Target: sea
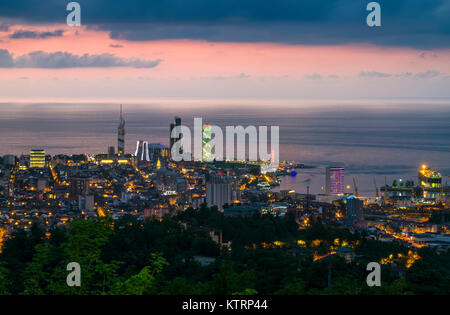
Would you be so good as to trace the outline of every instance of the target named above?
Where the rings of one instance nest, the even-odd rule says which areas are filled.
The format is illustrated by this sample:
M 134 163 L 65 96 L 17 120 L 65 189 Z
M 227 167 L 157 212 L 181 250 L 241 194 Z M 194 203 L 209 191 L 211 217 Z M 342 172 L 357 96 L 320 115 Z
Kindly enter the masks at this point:
M 296 176 L 283 176 L 279 189 L 292 189 L 300 193 L 305 193 L 308 185 L 311 193 L 322 193 L 325 182 L 325 167 L 330 166 L 341 166 L 345 168 L 345 183 L 350 186 L 349 192 L 353 191 L 354 179 L 361 195 L 374 196 L 376 187 L 391 183 L 395 179 L 412 180 L 417 184 L 417 170 L 424 164 L 439 171 L 443 176 L 444 185 L 450 174 L 450 100 L 403 99 L 391 100 L 300 100 L 172 99 L 126 100 L 67 100 L 0 102 L 0 155 L 11 154 L 27 154 L 30 149 L 45 149 L 48 154 L 106 153 L 109 146 L 117 146 L 117 128 L 119 120 L 119 105 L 123 103 L 123 113 L 126 123 L 126 151 L 134 154 L 137 140 L 144 140 L 150 143 L 169 144 L 169 126 L 175 116 L 181 117 L 184 125 L 193 126 L 194 117 L 201 117 L 203 122 L 220 126 L 279 126 L 280 142 L 280 159 L 302 163 L 312 168 L 297 169 Z

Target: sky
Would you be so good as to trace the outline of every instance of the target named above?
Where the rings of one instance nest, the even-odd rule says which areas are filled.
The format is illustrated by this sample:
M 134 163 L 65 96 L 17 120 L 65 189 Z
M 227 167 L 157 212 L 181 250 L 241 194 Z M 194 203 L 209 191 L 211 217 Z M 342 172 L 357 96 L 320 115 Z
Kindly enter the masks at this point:
M 390 0 L 378 1 L 381 7 L 381 27 L 369 27 L 366 23 L 368 0 L 152 0 L 80 0 L 81 12 L 81 27 L 71 27 L 66 24 L 68 0 L 2 0 L 0 4 L 0 101 L 37 100 L 183 98 L 284 99 L 431 98 L 450 98 L 450 0 Z

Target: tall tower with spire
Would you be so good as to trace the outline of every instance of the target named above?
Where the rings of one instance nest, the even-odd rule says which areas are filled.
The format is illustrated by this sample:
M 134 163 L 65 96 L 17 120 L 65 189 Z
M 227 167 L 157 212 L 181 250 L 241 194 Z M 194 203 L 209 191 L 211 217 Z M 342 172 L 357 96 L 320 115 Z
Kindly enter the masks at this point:
M 123 117 L 122 108 L 122 103 L 120 106 L 120 120 L 118 128 L 118 152 L 119 156 L 123 155 L 124 154 L 125 140 L 125 121 Z

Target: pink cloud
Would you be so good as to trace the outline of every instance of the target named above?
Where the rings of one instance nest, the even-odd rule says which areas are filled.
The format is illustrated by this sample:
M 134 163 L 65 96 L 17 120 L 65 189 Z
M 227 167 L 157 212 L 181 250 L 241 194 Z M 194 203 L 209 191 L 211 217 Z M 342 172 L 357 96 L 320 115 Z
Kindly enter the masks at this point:
M 426 51 L 416 49 L 367 45 L 346 45 L 324 46 L 289 45 L 270 43 L 236 43 L 226 42 L 214 43 L 203 41 L 184 40 L 134 41 L 112 40 L 107 32 L 80 27 L 71 28 L 65 25 L 40 26 L 14 25 L 8 31 L 0 32 L 0 49 L 5 49 L 16 57 L 35 51 L 43 51 L 48 53 L 65 52 L 76 55 L 91 54 L 112 54 L 118 58 L 148 60 L 164 60 L 155 68 L 135 68 L 129 67 L 111 68 L 27 69 L 1 69 L 0 79 L 7 80 L 24 77 L 38 90 L 39 80 L 55 78 L 73 80 L 111 80 L 134 79 L 142 81 L 142 78 L 167 82 L 167 91 L 170 93 L 173 82 L 188 82 L 181 87 L 186 89 L 195 88 L 195 81 L 199 90 L 206 80 L 216 81 L 215 85 L 218 90 L 224 82 L 216 78 L 241 81 L 237 87 L 229 88 L 232 92 L 241 86 L 243 81 L 253 82 L 251 88 L 256 90 L 261 86 L 255 83 L 270 80 L 289 93 L 297 87 L 299 82 L 304 82 L 303 88 L 309 89 L 311 84 L 330 84 L 338 90 L 342 81 L 351 80 L 347 88 L 351 91 L 356 82 L 365 80 L 370 83 L 358 85 L 359 89 L 366 89 L 374 86 L 373 80 L 411 80 L 420 78 L 416 74 L 437 71 L 444 77 L 450 73 L 450 49 Z M 35 32 L 52 32 L 56 30 L 64 30 L 62 37 L 12 39 L 8 36 L 18 30 L 27 30 Z M 361 73 L 385 73 L 384 77 L 360 76 Z M 310 80 L 312 73 L 318 78 L 322 80 Z M 420 56 L 433 56 L 426 59 Z M 432 79 L 437 77 L 427 76 Z

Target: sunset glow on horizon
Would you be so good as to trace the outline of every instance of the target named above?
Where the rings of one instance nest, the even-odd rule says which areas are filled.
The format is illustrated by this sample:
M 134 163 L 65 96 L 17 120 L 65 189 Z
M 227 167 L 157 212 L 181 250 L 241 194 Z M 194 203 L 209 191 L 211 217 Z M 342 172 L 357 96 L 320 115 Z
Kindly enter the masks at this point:
M 263 87 L 262 98 L 278 97 L 285 98 L 320 97 L 324 88 L 335 92 L 339 98 L 339 90 L 348 91 L 353 87 L 361 87 L 361 91 L 381 85 L 389 90 L 395 83 L 399 90 L 390 90 L 392 97 L 404 97 L 409 85 L 428 86 L 430 80 L 437 87 L 450 83 L 450 49 L 423 50 L 406 47 L 383 47 L 370 44 L 322 45 L 300 45 L 273 43 L 210 42 L 198 40 L 177 40 L 131 41 L 110 39 L 108 32 L 93 30 L 86 27 L 72 28 L 65 25 L 51 25 L 39 26 L 15 25 L 6 32 L 0 32 L 0 49 L 7 50 L 14 59 L 40 50 L 49 54 L 59 52 L 71 54 L 75 56 L 107 54 L 126 60 L 157 61 L 157 65 L 153 67 L 112 66 L 82 67 L 37 66 L 33 68 L 3 68 L 0 72 L 0 82 L 12 85 L 2 93 L 2 98 L 20 98 L 20 91 L 24 88 L 31 89 L 33 97 L 46 98 L 53 85 L 62 94 L 59 81 L 71 85 L 64 88 L 70 98 L 70 86 L 77 88 L 80 97 L 92 97 L 92 79 L 101 90 L 124 88 L 132 84 L 133 97 L 204 97 L 198 89 L 205 85 L 218 92 L 218 97 L 225 97 L 220 89 L 230 90 L 235 86 L 246 86 L 248 93 L 237 92 L 228 97 L 258 97 L 258 91 Z M 37 33 L 62 31 L 61 37 L 11 39 L 12 34 L 25 30 Z M 161 93 L 143 90 L 144 82 L 157 86 Z M 448 91 L 442 90 L 436 97 L 448 97 Z M 356 93 L 355 97 L 364 97 L 364 93 Z M 206 93 L 205 97 L 213 97 Z M 110 96 L 105 93 L 102 97 Z
M 164 3 L 141 1 L 108 1 L 82 2 L 81 26 L 66 25 L 66 3 L 14 1 L 7 0 L 0 15 L 0 81 L 2 101 L 23 99 L 25 90 L 27 99 L 42 99 L 176 98 L 279 99 L 450 98 L 450 55 L 448 15 L 450 7 L 441 0 L 430 1 L 427 5 L 419 1 L 381 2 L 383 24 L 378 27 L 369 27 L 366 23 L 367 11 L 365 3 L 336 1 L 280 1 L 277 5 L 266 2 L 256 5 L 250 0 L 242 2 L 227 0 Z

